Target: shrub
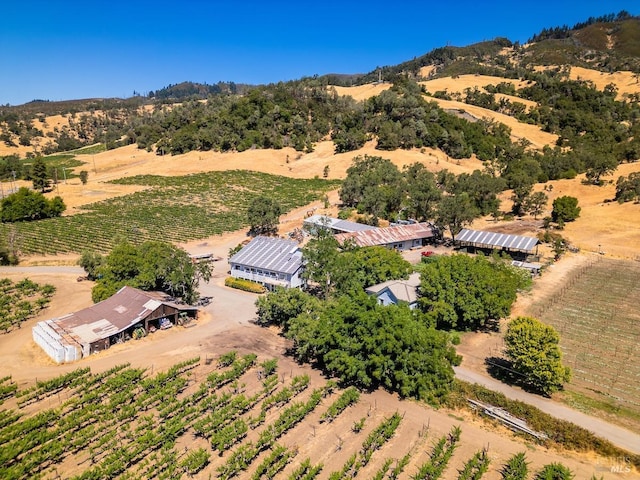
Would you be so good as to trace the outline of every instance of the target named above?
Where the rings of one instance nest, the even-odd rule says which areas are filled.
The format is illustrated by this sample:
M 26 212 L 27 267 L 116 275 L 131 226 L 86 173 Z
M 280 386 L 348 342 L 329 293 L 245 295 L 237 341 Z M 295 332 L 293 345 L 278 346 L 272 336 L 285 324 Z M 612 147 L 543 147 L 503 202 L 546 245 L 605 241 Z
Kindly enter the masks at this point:
M 572 221 L 579 217 L 581 208 L 578 205 L 578 199 L 575 197 L 567 196 L 563 196 L 555 199 L 553 203 L 552 220 L 558 223 Z
M 249 292 L 256 293 L 263 293 L 267 290 L 264 286 L 255 282 L 243 279 L 240 279 L 232 277 L 228 277 L 225 281 L 225 286 Z

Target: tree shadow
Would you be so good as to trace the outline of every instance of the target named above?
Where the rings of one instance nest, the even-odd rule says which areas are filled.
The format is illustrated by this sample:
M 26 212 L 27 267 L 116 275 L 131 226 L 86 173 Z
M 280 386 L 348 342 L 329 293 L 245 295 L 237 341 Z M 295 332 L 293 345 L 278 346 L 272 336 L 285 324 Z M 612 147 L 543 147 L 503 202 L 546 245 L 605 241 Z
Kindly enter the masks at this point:
M 484 362 L 488 373 L 492 377 L 510 386 L 518 387 L 525 391 L 525 392 L 540 395 L 549 398 L 550 396 L 531 385 L 521 373 L 515 371 L 512 364 L 509 360 L 499 357 L 487 357 Z
M 487 357 L 484 362 L 488 373 L 494 378 L 512 386 L 518 386 L 518 379 L 519 375 L 514 371 L 513 371 L 511 362 L 501 357 Z

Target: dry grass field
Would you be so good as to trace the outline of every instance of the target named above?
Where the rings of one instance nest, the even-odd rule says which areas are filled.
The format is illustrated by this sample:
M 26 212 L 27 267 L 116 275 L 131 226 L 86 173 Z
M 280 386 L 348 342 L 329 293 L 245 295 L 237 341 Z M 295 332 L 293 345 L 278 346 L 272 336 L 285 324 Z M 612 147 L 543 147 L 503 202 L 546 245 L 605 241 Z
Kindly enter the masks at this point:
M 321 479 L 342 467 L 351 455 L 359 451 L 366 436 L 382 419 L 399 412 L 403 417 L 396 435 L 378 451 L 360 473 L 359 478 L 372 478 L 387 458 L 398 459 L 411 452 L 410 461 L 402 478 L 408 478 L 427 457 L 435 440 L 450 431 L 452 426 L 462 424 L 462 439 L 444 478 L 455 478 L 457 469 L 477 451 L 487 446 L 491 460 L 490 471 L 483 478 L 491 480 L 500 478 L 499 467 L 514 453 L 526 450 L 528 459 L 536 467 L 555 461 L 568 465 L 579 478 L 589 478 L 593 473 L 606 479 L 621 477 L 608 469 L 612 460 L 574 453 L 552 451 L 515 437 L 506 430 L 459 412 L 436 411 L 414 402 L 403 401 L 382 391 L 363 396 L 331 425 L 319 422 L 319 416 L 335 399 L 337 392 L 329 397 L 300 424 L 278 440 L 282 445 L 297 452 L 295 464 L 309 457 L 313 463 L 325 463 Z M 442 151 L 429 149 L 388 152 L 377 151 L 372 141 L 356 152 L 334 155 L 332 141 L 318 143 L 312 153 L 302 154 L 291 149 L 273 150 L 250 150 L 239 153 L 198 152 L 172 156 L 160 156 L 129 146 L 93 155 L 77 156 L 85 165 L 75 170 L 89 170 L 89 181 L 84 187 L 77 179 L 58 185 L 54 193 L 62 196 L 72 216 L 83 205 L 139 191 L 139 186 L 117 185 L 105 182 L 113 179 L 146 174 L 173 176 L 232 169 L 251 170 L 299 178 L 321 177 L 325 166 L 329 166 L 329 179 L 343 178 L 354 156 L 368 154 L 389 158 L 399 167 L 418 161 L 434 172 L 445 168 L 457 174 L 483 168 L 477 159 L 451 161 Z M 185 329 L 144 339 L 141 343 L 119 346 L 80 363 L 98 373 L 127 360 L 137 367 L 151 369 L 149 375 L 195 355 L 216 356 L 234 347 L 242 353 L 257 352 L 260 359 L 277 358 L 282 377 L 280 389 L 297 374 L 308 374 L 311 379 L 310 389 L 299 398 L 307 399 L 312 389 L 321 387 L 327 381 L 308 366 L 295 365 L 285 354 L 286 342 L 273 332 L 247 325 L 235 328 L 217 327 L 233 320 L 235 304 L 231 303 L 190 331 Z M 604 251 L 603 263 L 610 258 L 627 261 L 640 258 L 640 205 L 611 203 L 615 189 L 612 183 L 599 187 L 582 184 L 580 178 L 550 182 L 548 213 L 553 199 L 564 194 L 580 198 L 581 216 L 560 232 L 570 243 L 581 248 L 581 254 L 568 256 L 552 267 L 557 270 L 567 268 L 567 277 L 595 252 Z M 56 284 L 58 291 L 46 312 L 25 324 L 22 329 L 0 337 L 0 358 L 7 360 L 0 369 L 0 377 L 14 373 L 24 389 L 38 380 L 71 370 L 70 366 L 54 367 L 30 340 L 29 331 L 34 322 L 90 305 L 90 282 L 77 283 L 74 274 L 54 276 L 42 274 L 31 278 L 36 281 Z M 490 77 L 463 76 L 427 84 L 429 90 L 461 91 L 465 88 L 504 81 Z M 507 223 L 479 220 L 474 227 L 535 235 L 540 229 L 540 222 L 526 218 Z M 246 232 L 233 232 L 189 243 L 189 248 L 225 252 L 244 238 Z M 536 147 L 555 142 L 555 137 L 529 125 L 522 125 L 508 117 L 515 138 L 528 138 Z M 557 294 L 564 285 L 561 281 L 534 290 L 518 307 L 520 312 L 538 308 L 547 296 Z M 178 398 L 191 394 L 215 366 L 201 362 L 192 371 L 188 386 Z M 64 471 L 72 475 L 92 466 L 83 452 L 65 457 Z M 388 84 L 335 89 L 363 100 L 386 89 Z M 176 455 L 181 459 L 186 447 L 195 449 L 207 443 L 193 437 L 193 430 L 187 429 L 177 442 Z M 23 264 L 74 264 L 78 257 L 71 255 L 25 258 Z M 34 404 L 29 411 L 58 407 L 73 395 L 68 388 L 59 396 L 49 396 Z M 215 478 L 216 469 L 228 460 L 230 453 L 212 456 L 210 465 L 195 478 Z M 239 383 L 248 395 L 255 393 L 259 386 L 254 368 Z M 474 116 L 498 119 L 496 112 L 473 110 L 471 105 L 451 103 L 443 108 L 463 108 Z M 465 335 L 462 347 L 481 355 L 494 338 L 469 348 L 477 339 Z M 282 223 L 283 230 L 299 225 L 304 208 L 285 216 Z M 639 163 L 621 165 L 610 180 L 640 169 Z M 351 430 L 353 424 L 366 416 L 365 427 L 359 435 Z M 130 469 L 134 476 L 145 471 L 138 465 Z M 214 282 L 221 283 L 226 272 L 219 272 Z M 250 431 L 247 439 L 256 441 L 257 431 Z M 637 364 L 637 349 L 628 357 Z M 54 478 L 55 474 L 51 464 L 47 478 Z M 263 452 L 254 463 L 253 468 L 266 456 Z M 330 196 L 333 205 L 338 201 L 333 191 Z M 541 318 L 546 319 L 553 309 L 547 309 Z M 507 191 L 502 210 L 508 209 Z M 289 474 L 294 470 L 290 464 L 283 472 Z M 15 273 L 10 276 L 15 279 L 27 274 Z M 622 478 L 636 478 L 633 472 Z M 621 82 L 630 82 L 630 78 L 622 77 Z M 5 152 L 0 145 L 0 155 L 14 152 Z M 251 478 L 244 473 L 237 478 Z

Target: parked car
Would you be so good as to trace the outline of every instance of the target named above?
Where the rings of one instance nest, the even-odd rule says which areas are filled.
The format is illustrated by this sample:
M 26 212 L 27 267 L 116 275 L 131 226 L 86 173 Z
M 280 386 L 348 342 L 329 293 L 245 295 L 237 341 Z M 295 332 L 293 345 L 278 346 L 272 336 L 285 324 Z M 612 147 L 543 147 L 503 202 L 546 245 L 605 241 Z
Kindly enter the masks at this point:
M 165 318 L 161 318 L 159 321 L 159 326 L 161 330 L 163 330 L 171 328 L 173 325 L 173 324 L 169 319 Z

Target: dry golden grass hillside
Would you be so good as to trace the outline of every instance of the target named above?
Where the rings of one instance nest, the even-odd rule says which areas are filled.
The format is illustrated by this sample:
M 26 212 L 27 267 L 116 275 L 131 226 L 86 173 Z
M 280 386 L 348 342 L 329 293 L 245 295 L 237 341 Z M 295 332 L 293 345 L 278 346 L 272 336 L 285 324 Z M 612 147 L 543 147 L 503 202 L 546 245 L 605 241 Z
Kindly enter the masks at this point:
M 343 178 L 356 155 L 375 155 L 390 159 L 399 167 L 415 162 L 422 162 L 432 171 L 447 169 L 457 174 L 483 168 L 478 159 L 451 160 L 438 149 L 417 149 L 389 152 L 376 150 L 373 140 L 357 151 L 335 155 L 332 141 L 317 143 L 313 152 L 304 154 L 289 148 L 278 150 L 248 150 L 240 153 L 196 152 L 173 156 L 161 156 L 139 149 L 132 145 L 89 156 L 77 156 L 85 164 L 75 170 L 89 170 L 89 183 L 83 187 L 77 179 L 58 185 L 54 194 L 60 194 L 69 208 L 67 214 L 75 214 L 78 206 L 129 193 L 142 187 L 114 185 L 105 182 L 112 179 L 143 174 L 174 175 L 233 169 L 246 169 L 298 178 L 321 177 L 326 166 L 330 167 L 328 178 Z M 640 223 L 640 207 L 630 203 L 622 205 L 610 201 L 615 195 L 614 183 L 618 176 L 640 171 L 640 164 L 622 164 L 605 186 L 599 187 L 581 184 L 581 178 L 548 182 L 554 187 L 549 193 L 548 215 L 551 210 L 551 201 L 562 194 L 579 197 L 582 210 L 579 220 L 568 224 L 562 234 L 570 241 L 586 250 L 597 251 L 601 249 L 612 255 L 630 258 L 640 257 L 640 235 L 636 226 Z M 441 107 L 448 110 L 463 111 L 477 118 L 485 118 L 505 123 L 511 128 L 513 140 L 528 139 L 536 149 L 555 142 L 557 137 L 535 126 L 521 123 L 509 116 L 456 101 L 437 100 Z M 456 78 L 445 78 L 423 82 L 430 92 L 445 90 L 451 93 L 463 92 L 465 88 L 483 88 L 489 84 L 496 84 L 506 79 L 477 75 L 463 75 Z M 636 80 L 627 72 L 610 75 L 584 69 L 574 69 L 571 74 L 592 81 L 598 86 L 614 82 L 622 92 L 631 92 Z M 390 88 L 390 84 L 381 83 L 352 87 L 335 87 L 338 93 L 363 100 Z M 46 129 L 61 128 L 68 124 L 68 117 L 56 116 L 46 118 Z M 509 208 L 508 191 L 504 196 L 503 211 Z M 5 148 L 0 154 L 16 153 Z M 528 233 L 535 234 L 537 228 L 531 227 Z M 517 87 L 522 85 L 514 81 Z

